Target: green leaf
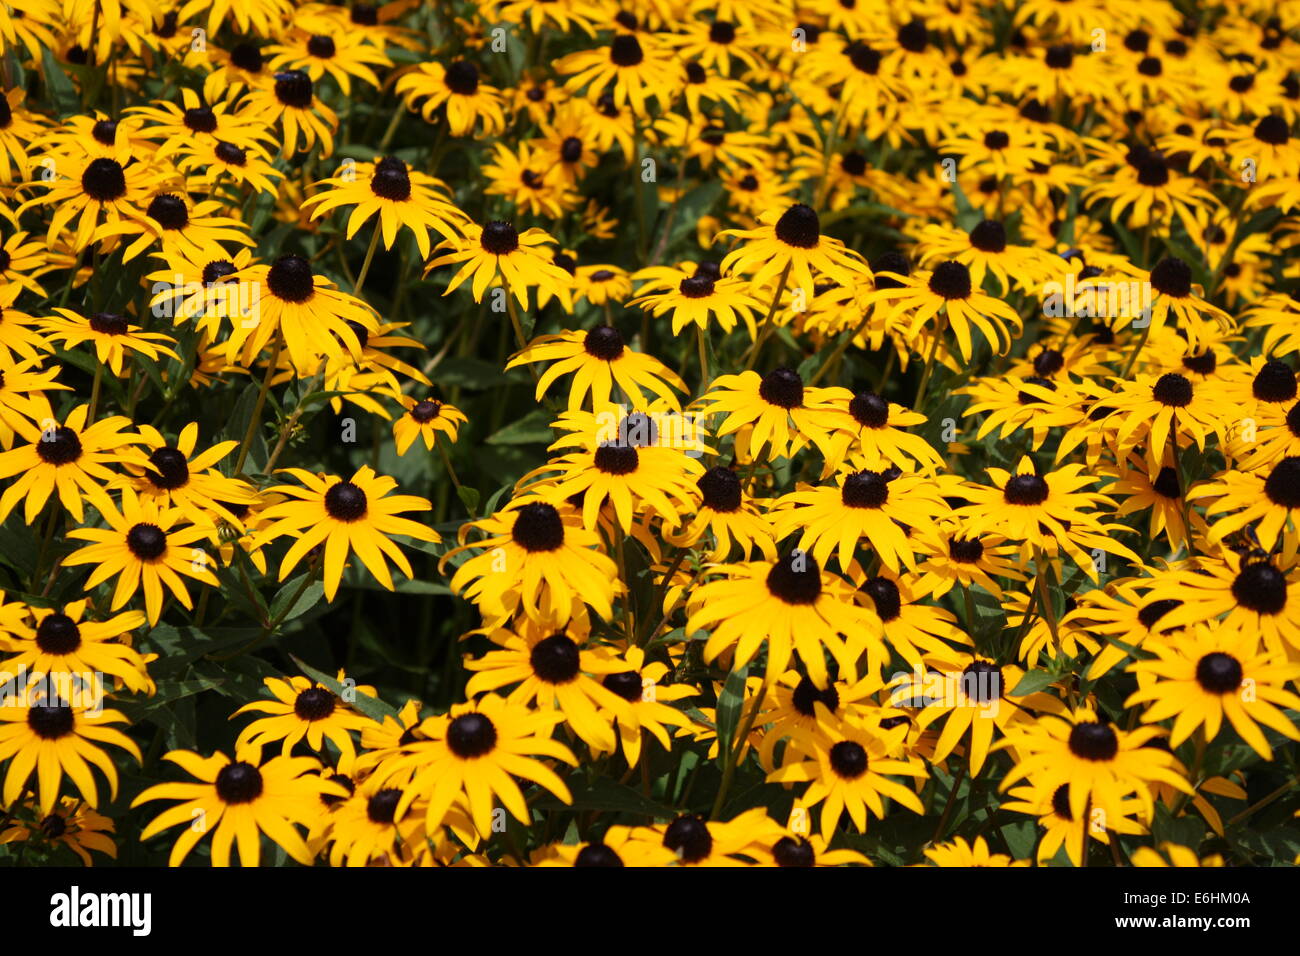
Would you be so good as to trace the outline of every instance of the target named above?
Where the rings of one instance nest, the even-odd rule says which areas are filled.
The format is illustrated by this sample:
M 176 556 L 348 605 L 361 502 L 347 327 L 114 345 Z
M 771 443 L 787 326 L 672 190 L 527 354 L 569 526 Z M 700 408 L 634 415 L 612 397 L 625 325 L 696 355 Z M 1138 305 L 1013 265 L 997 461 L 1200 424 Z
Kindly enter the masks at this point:
M 675 244 L 695 229 L 698 221 L 706 215 L 722 193 L 722 182 L 718 180 L 710 180 L 685 193 L 676 204 L 677 210 L 672 232 L 669 238 L 670 245 Z
M 477 489 L 466 485 L 462 485 L 457 488 L 458 496 L 466 508 L 470 515 L 475 515 L 480 499 L 480 494 Z
M 719 755 L 730 760 L 732 741 L 736 733 L 744 703 L 744 694 L 748 670 L 748 665 L 735 669 L 728 675 L 718 699 L 717 708 Z
M 306 586 L 299 596 L 299 589 L 304 586 L 304 581 L 316 572 L 307 571 L 302 574 L 290 579 L 276 594 L 269 609 L 271 618 L 282 624 L 304 614 L 320 601 L 324 593 L 324 582 L 316 581 Z M 292 608 L 288 605 L 293 600 Z
M 1010 692 L 1010 696 L 1025 696 L 1042 690 L 1052 684 L 1056 678 L 1049 672 L 1038 670 L 1033 670 L 1025 673 L 1015 687 Z
M 972 229 L 981 221 L 983 217 L 980 211 L 974 208 L 966 196 L 955 176 L 951 184 L 957 209 L 956 223 L 959 228 L 968 232 Z
M 1025 819 L 1002 827 L 1001 832 L 1014 858 L 1018 860 L 1031 858 L 1037 842 L 1037 828 L 1034 821 Z
M 59 112 L 65 115 L 79 113 L 80 107 L 76 89 L 62 67 L 54 57 L 50 49 L 45 47 L 42 52 L 42 73 L 58 108 Z
M 376 722 L 382 722 L 386 717 L 397 718 L 397 710 L 380 699 L 359 693 L 352 687 L 346 687 L 337 679 L 311 667 L 294 655 L 289 655 L 295 664 L 310 678 L 325 687 L 358 711 Z
M 1194 850 L 1198 849 L 1206 833 L 1206 824 L 1199 816 L 1187 815 L 1176 818 L 1172 816 L 1168 808 L 1157 800 L 1155 815 L 1151 826 L 1153 841 L 1156 845 L 1168 841 Z
M 529 413 L 522 418 L 504 427 L 487 438 L 486 444 L 522 444 L 549 443 L 552 439 L 551 421 L 553 417 L 548 410 L 539 408 Z
M 565 804 L 549 795 L 535 801 L 534 807 L 544 810 L 575 810 L 619 812 L 666 819 L 675 815 L 675 811 L 669 807 L 645 797 L 641 792 L 602 775 L 587 785 L 571 786 L 573 804 Z

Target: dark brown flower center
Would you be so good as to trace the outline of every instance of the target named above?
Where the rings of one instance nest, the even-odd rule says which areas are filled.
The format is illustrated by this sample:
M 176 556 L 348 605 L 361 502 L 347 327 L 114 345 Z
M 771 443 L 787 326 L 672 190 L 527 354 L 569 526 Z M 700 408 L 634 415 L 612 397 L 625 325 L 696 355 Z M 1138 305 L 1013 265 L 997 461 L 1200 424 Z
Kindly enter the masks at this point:
M 258 768 L 249 763 L 240 761 L 227 764 L 218 774 L 215 781 L 215 787 L 218 797 L 226 804 L 242 804 L 251 802 L 259 797 L 263 791 L 263 778 Z
M 1107 724 L 1093 721 L 1077 723 L 1072 729 L 1068 739 L 1068 747 L 1075 756 L 1088 761 L 1103 762 L 1112 760 L 1118 752 L 1119 746 L 1118 738 L 1113 728 Z
M 307 721 L 315 721 L 325 719 L 333 713 L 336 705 L 335 695 L 325 688 L 319 687 L 309 687 L 298 694 L 295 700 L 294 709 L 295 714 L 300 718 Z
M 48 615 L 42 619 L 36 630 L 35 643 L 42 652 L 57 656 L 69 654 L 76 650 L 82 643 L 79 627 L 70 617 L 62 613 L 55 612 Z
M 366 515 L 368 508 L 367 496 L 363 489 L 349 481 L 340 481 L 329 487 L 324 496 L 324 506 L 327 513 L 336 520 L 347 523 L 357 521 Z
M 272 294 L 283 301 L 296 304 L 306 302 L 314 295 L 314 272 L 308 260 L 295 254 L 280 256 L 272 265 L 267 272 L 267 285 Z
M 800 203 L 792 206 L 784 212 L 775 225 L 774 230 L 777 239 L 789 246 L 806 249 L 816 248 L 820 238 L 820 221 L 817 213 L 810 206 Z
M 83 172 L 81 180 L 82 189 L 89 198 L 98 202 L 107 203 L 118 199 L 126 193 L 126 181 L 123 167 L 114 159 L 101 157 L 91 161 Z
M 492 722 L 486 715 L 471 712 L 462 715 L 452 720 L 447 730 L 446 739 L 447 746 L 457 757 L 467 760 L 483 756 L 489 753 L 495 748 L 498 738 L 497 730 Z
M 565 536 L 563 522 L 555 507 L 547 503 L 535 502 L 523 506 L 517 510 L 512 536 L 513 541 L 529 552 L 541 552 L 554 551 L 563 545 Z
M 1204 656 L 1198 661 L 1195 674 L 1197 682 L 1207 693 L 1223 695 L 1233 692 L 1241 686 L 1243 679 L 1243 669 L 1241 663 L 1235 658 L 1223 652 L 1213 652 Z
M 126 538 L 127 547 L 133 555 L 142 561 L 154 561 L 161 557 L 167 550 L 167 539 L 166 532 L 156 525 L 148 522 L 142 522 L 134 525 L 129 529 Z

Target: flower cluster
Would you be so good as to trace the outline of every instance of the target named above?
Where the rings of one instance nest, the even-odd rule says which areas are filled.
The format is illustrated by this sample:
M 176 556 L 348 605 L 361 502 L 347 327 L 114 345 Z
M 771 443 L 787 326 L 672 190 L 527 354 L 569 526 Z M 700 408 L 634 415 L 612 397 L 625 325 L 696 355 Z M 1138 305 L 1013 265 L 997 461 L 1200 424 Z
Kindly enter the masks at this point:
M 1300 265 L 1300 3 L 1073 0 L 752 0 L 357 0 L 0 0 L 0 810 L 0 860 L 362 866 L 1218 865 L 1292 862 L 1300 749 Z

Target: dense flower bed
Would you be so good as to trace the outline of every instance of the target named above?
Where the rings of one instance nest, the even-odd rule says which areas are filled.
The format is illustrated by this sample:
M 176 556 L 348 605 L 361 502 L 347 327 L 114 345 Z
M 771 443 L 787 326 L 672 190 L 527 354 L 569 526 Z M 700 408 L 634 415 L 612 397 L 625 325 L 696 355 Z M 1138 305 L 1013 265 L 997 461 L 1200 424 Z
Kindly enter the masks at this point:
M 1293 354 L 1300 350 L 1300 142 L 1300 3 L 1083 0 L 499 0 L 338 5 L 284 0 L 0 0 L 0 671 L 1 861 L 167 865 L 1155 865 L 1290 864 L 1300 852 L 1296 789 L 1300 658 L 1300 414 Z

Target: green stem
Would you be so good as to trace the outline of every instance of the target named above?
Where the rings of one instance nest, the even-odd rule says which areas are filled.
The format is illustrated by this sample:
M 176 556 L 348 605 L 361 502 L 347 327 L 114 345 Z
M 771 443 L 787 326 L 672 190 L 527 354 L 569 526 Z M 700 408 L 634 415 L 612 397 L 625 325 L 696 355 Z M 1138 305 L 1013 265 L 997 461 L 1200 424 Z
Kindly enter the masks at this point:
M 94 424 L 100 396 L 104 364 L 97 361 L 93 382 L 91 395 L 86 418 L 87 427 Z
M 370 268 L 380 237 L 380 220 L 377 216 L 375 223 L 373 233 L 360 271 L 356 279 L 353 290 L 353 297 L 359 297 Z
M 1136 362 L 1138 356 L 1148 339 L 1153 322 L 1148 315 L 1141 335 L 1130 352 L 1120 377 L 1122 379 L 1127 379 Z
M 953 778 L 951 787 L 940 819 L 930 842 L 934 843 L 939 841 L 945 830 L 955 808 L 957 794 L 966 775 L 967 767 L 963 762 L 959 767 Z
M 710 819 L 718 819 L 736 771 L 742 759 L 744 743 L 751 732 L 758 713 L 767 695 L 768 685 L 765 679 L 760 689 L 736 734 L 725 751 L 726 757 L 722 780 L 710 813 Z M 719 740 L 719 754 L 724 754 Z
M 778 284 L 763 323 L 758 332 L 749 353 L 748 359 L 745 365 L 745 371 L 752 370 L 756 362 L 762 347 L 772 330 L 773 320 L 785 289 L 793 263 L 788 261 L 779 278 Z
M 1231 826 L 1244 820 L 1259 810 L 1272 803 L 1284 795 L 1299 783 L 1300 779 L 1294 779 L 1282 785 L 1228 820 L 1226 826 Z
M 277 329 L 272 351 L 253 412 L 241 444 L 240 450 L 234 469 L 235 474 L 241 474 L 253 441 L 259 426 L 261 413 L 264 407 L 271 380 L 276 372 L 284 336 Z
M 324 564 L 323 560 L 316 560 L 307 574 L 305 574 L 302 582 L 281 611 L 265 625 L 259 636 L 229 654 L 209 657 L 213 660 L 222 661 L 245 654 L 259 646 L 272 635 L 298 602 L 309 586 L 317 579 Z
M 461 492 L 462 485 L 454 468 L 444 442 L 440 441 L 435 441 L 435 448 L 440 455 L 449 478 L 459 497 Z M 471 518 L 476 517 L 476 509 L 466 504 Z
M 393 115 L 379 144 L 378 151 L 382 156 L 389 146 L 406 111 L 405 106 L 399 101 L 398 105 L 395 107 Z
M 833 352 L 817 371 L 808 384 L 812 386 L 817 384 L 830 368 L 834 366 L 852 342 L 865 328 L 871 319 L 874 308 L 869 307 L 855 328 L 843 337 Z
M 700 365 L 701 375 L 701 393 L 706 389 L 710 381 L 709 365 L 707 355 L 707 349 L 705 337 L 705 331 L 702 326 L 696 325 L 697 338 L 698 356 Z
M 939 344 L 947 328 L 947 317 L 946 312 L 935 331 L 935 334 L 912 407 L 915 410 L 920 411 L 922 402 L 933 371 Z

